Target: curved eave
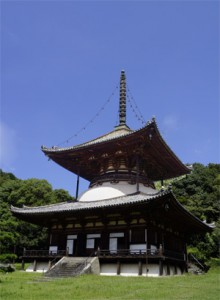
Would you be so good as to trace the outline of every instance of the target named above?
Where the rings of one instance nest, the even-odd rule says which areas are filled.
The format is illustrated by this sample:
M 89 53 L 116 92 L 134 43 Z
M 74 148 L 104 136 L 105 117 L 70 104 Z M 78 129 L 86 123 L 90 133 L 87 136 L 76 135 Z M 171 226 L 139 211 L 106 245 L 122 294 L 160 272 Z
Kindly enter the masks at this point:
M 169 201 L 167 203 L 169 204 L 170 201 L 171 207 L 171 209 L 174 209 L 175 213 L 170 212 L 171 215 L 172 213 L 173 221 L 179 222 L 179 220 L 183 220 L 187 221 L 182 225 L 185 227 L 185 231 L 189 234 L 191 234 L 193 230 L 193 228 L 196 228 L 195 233 L 203 232 L 203 233 L 207 232 L 211 232 L 214 228 L 212 227 L 207 224 L 203 222 L 197 217 L 195 216 L 191 213 L 176 199 L 174 194 L 171 192 L 172 197 L 169 197 Z M 169 209 L 167 213 L 169 216 Z
M 135 131 L 130 129 L 127 125 L 124 125 L 120 126 L 116 126 L 114 130 L 106 134 L 94 139 L 84 143 L 77 145 L 69 147 L 65 147 L 65 148 L 54 146 L 50 148 L 48 148 L 44 146 L 42 146 L 42 150 L 46 155 L 52 153 L 63 153 L 67 152 L 68 154 L 71 150 L 71 153 L 78 150 L 82 149 L 86 149 L 94 146 L 95 148 L 97 145 L 101 145 L 111 141 L 123 138 L 126 136 L 133 134 L 135 132 L 140 131 L 138 130 Z
M 135 148 L 138 145 L 142 146 L 143 150 L 142 154 L 145 158 L 148 171 L 148 177 L 152 180 L 156 181 L 157 180 L 173 178 L 189 173 L 190 171 L 179 159 L 173 152 L 165 142 L 160 134 L 157 126 L 155 120 L 153 120 L 139 130 L 133 131 L 127 130 L 127 133 L 114 137 L 111 133 L 86 143 L 77 146 L 66 148 L 50 148 L 42 147 L 42 150 L 45 154 L 49 158 L 66 169 L 76 174 L 80 173 L 80 177 L 90 181 L 97 176 L 97 172 L 94 166 L 94 161 L 89 159 L 93 156 L 97 156 L 103 153 L 113 152 L 122 149 L 131 149 L 133 144 Z
M 21 208 L 11 206 L 11 210 L 14 215 L 21 215 L 19 216 L 30 215 L 32 216 L 37 215 L 45 215 L 57 213 L 70 213 L 82 211 L 88 211 L 101 208 L 109 208 L 128 205 L 144 202 L 154 199 L 160 198 L 162 196 L 167 194 L 167 192 L 154 191 L 156 192 L 153 194 L 144 194 L 139 192 L 132 194 L 117 197 L 103 200 L 89 201 L 64 202 L 60 203 L 42 206 L 32 207 L 24 206 Z
M 39 207 L 22 207 L 24 208 L 10 207 L 13 215 L 22 220 L 43 226 L 49 227 L 54 222 L 53 219 L 57 219 L 57 222 L 65 223 L 65 218 L 74 218 L 78 221 L 87 216 L 96 215 L 100 215 L 101 212 L 105 214 L 115 210 L 119 213 L 123 213 L 123 211 L 130 212 L 136 209 L 142 212 L 149 213 L 150 218 L 158 223 L 159 222 L 163 224 L 168 228 L 170 223 L 181 232 L 188 234 L 205 232 L 213 230 L 212 228 L 187 211 L 176 199 L 171 191 L 157 192 L 153 195 L 148 195 L 140 193 L 99 201 L 93 201 L 84 203 L 77 202 L 56 204 Z

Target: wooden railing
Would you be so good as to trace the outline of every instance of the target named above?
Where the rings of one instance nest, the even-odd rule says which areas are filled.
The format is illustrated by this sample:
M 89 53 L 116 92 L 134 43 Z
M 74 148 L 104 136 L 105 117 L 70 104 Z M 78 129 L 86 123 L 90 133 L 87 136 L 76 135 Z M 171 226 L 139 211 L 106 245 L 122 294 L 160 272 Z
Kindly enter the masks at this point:
M 188 256 L 188 261 L 189 265 L 190 263 L 194 264 L 200 269 L 205 272 L 208 270 L 208 267 L 199 260 L 191 253 L 189 253 Z
M 150 258 L 157 257 L 162 257 L 174 259 L 181 260 L 185 261 L 185 255 L 181 253 L 167 250 L 157 249 L 141 249 L 143 250 L 137 249 L 120 249 L 116 250 L 98 250 L 97 252 L 97 256 L 101 258 L 116 257 L 120 258 L 125 257 L 140 257 L 145 258 L 146 256 Z
M 23 252 L 23 256 L 26 257 L 57 257 L 68 256 L 68 251 L 66 250 L 58 250 L 55 252 L 56 251 L 46 250 L 24 250 Z
M 168 250 L 164 250 L 163 252 L 163 256 L 168 257 L 166 258 L 171 258 L 179 260 L 184 260 L 185 262 L 186 258 L 185 254 L 178 252 Z
M 98 250 L 97 252 L 97 256 L 146 256 L 146 254 L 150 256 L 161 255 L 159 249 L 141 249 L 143 250 L 137 249 L 120 249 L 116 250 Z
M 147 257 L 151 258 L 155 257 L 161 257 L 185 261 L 186 259 L 185 255 L 181 253 L 173 251 L 167 250 L 163 250 L 161 248 L 157 249 L 129 249 L 105 250 L 97 250 L 97 252 L 91 254 L 89 257 L 93 256 L 97 256 L 101 258 L 116 257 L 120 258 L 121 257 L 143 257 L 141 258 Z M 59 250 L 55 251 L 45 250 L 24 250 L 23 253 L 23 257 L 45 257 L 43 258 L 50 257 L 57 257 L 68 256 L 68 249 L 64 250 Z

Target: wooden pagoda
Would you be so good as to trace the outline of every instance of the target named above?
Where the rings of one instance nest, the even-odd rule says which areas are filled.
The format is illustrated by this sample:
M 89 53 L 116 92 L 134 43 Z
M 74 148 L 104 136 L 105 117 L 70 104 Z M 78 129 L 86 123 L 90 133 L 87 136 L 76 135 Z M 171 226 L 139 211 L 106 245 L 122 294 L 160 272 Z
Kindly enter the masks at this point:
M 11 208 L 13 214 L 19 218 L 28 222 L 48 227 L 50 234 L 48 248 L 52 252 L 48 253 L 49 260 L 51 255 L 61 256 L 67 252 L 68 256 L 79 257 L 97 256 L 100 266 L 100 274 L 113 275 L 148 275 L 154 276 L 180 274 L 187 270 L 187 259 L 186 242 L 192 234 L 208 232 L 211 228 L 187 211 L 177 200 L 170 188 L 159 191 L 155 189 L 154 182 L 187 174 L 191 171 L 181 162 L 164 141 L 159 132 L 155 119 L 153 119 L 144 126 L 138 130 L 131 130 L 126 123 L 126 80 L 124 71 L 122 71 L 120 81 L 119 124 L 110 132 L 100 137 L 82 144 L 66 148 L 54 147 L 50 148 L 42 147 L 44 154 L 59 165 L 90 182 L 89 188 L 79 196 L 77 191 L 77 201 L 69 203 L 62 203 L 37 207 Z M 24 258 L 32 255 L 27 249 Z

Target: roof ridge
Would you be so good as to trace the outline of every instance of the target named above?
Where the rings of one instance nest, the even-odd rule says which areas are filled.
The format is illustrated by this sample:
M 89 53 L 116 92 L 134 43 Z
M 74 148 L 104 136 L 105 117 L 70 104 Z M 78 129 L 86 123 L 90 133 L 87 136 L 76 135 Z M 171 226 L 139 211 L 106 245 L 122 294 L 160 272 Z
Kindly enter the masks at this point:
M 86 147 L 87 145 L 96 144 L 109 141 L 115 139 L 123 137 L 140 131 L 146 128 L 153 123 L 157 124 L 156 123 L 155 118 L 150 119 L 152 120 L 147 121 L 147 123 L 143 126 L 137 129 L 131 129 L 126 125 L 121 125 L 115 126 L 115 128 L 111 131 L 98 137 L 83 143 L 68 147 L 63 148 L 65 147 L 51 146 L 53 147 L 47 148 L 47 147 L 42 145 L 41 148 L 43 152 L 51 151 L 55 152 L 58 151 L 62 152 L 61 151 L 73 150 L 71 149 L 77 148 Z M 102 139 L 116 132 L 120 132 L 118 131 L 123 130 L 127 131 L 127 133 L 124 133 L 120 135 L 116 135 L 115 137 L 111 137 L 108 139 Z

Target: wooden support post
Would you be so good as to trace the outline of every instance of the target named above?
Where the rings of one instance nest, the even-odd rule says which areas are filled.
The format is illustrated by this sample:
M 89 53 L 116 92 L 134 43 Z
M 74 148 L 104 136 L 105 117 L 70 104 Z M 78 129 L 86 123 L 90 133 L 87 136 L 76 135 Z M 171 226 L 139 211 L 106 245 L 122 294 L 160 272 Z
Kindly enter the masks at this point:
M 139 163 L 139 157 L 137 154 L 136 159 L 136 191 L 139 192 L 139 174 L 140 170 Z
M 138 275 L 141 276 L 142 274 L 142 261 L 139 261 L 138 264 Z
M 163 274 L 163 263 L 162 259 L 159 259 L 159 276 L 162 276 Z
M 76 192 L 76 198 L 75 196 L 76 200 L 78 200 L 79 186 L 79 172 L 78 170 L 77 179 Z
M 159 249 L 159 253 L 158 253 L 161 257 L 163 255 L 163 251 L 162 244 L 160 244 Z
M 147 249 L 148 245 L 148 232 L 146 227 L 145 231 L 145 235 L 146 249 L 146 276 L 148 276 L 148 247 Z
M 37 267 L 37 262 L 38 261 L 34 260 L 33 265 L 33 271 L 36 271 Z
M 48 265 L 48 270 L 50 270 L 52 266 L 51 261 L 52 260 L 49 260 Z
M 181 265 L 181 273 L 182 275 L 185 271 L 186 273 L 186 267 L 187 269 L 185 262 L 184 265 Z
M 21 268 L 24 272 L 25 268 L 25 262 L 23 258 L 22 260 Z
M 117 262 L 117 275 L 120 275 L 121 271 L 121 264 L 119 260 Z
M 177 265 L 175 263 L 174 268 L 174 274 L 177 275 Z
M 167 275 L 170 275 L 170 265 L 168 261 L 167 266 Z

